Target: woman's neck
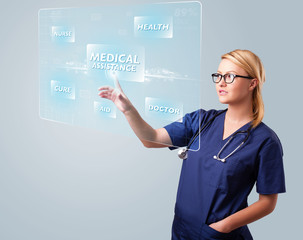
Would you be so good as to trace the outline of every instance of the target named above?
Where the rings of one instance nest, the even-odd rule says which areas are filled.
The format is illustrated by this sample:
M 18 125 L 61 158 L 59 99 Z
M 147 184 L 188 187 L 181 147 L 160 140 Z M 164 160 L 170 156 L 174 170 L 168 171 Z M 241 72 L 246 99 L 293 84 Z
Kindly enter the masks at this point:
M 230 123 L 237 124 L 246 123 L 253 120 L 253 115 L 252 104 L 246 104 L 242 103 L 244 104 L 232 104 L 234 105 L 229 104 L 228 109 L 228 110 L 226 113 L 226 118 Z

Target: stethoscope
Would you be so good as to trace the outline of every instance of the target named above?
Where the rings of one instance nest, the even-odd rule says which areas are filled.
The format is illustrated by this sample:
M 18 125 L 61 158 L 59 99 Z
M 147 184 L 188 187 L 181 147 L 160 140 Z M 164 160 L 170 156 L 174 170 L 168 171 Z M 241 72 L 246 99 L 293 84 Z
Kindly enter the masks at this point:
M 226 161 L 226 159 L 236 152 L 247 140 L 248 139 L 250 134 L 251 126 L 246 130 L 240 130 L 233 133 L 229 140 L 228 140 L 220 150 L 217 155 L 214 155 L 213 158 L 219 161 L 224 162 Z M 188 147 L 179 150 L 178 153 L 179 158 L 183 159 L 183 160 L 187 159 L 188 151 L 190 147 L 194 141 L 206 127 L 207 126 L 212 122 L 213 122 L 216 117 L 223 113 L 227 111 L 227 109 L 226 109 L 222 111 L 213 116 L 211 119 L 202 126 L 202 122 L 200 125 L 199 129 L 194 136 L 190 142 L 187 146 Z M 246 132 L 247 134 L 244 140 L 229 154 L 223 158 L 219 158 L 221 153 L 232 139 L 238 134 L 245 134 Z

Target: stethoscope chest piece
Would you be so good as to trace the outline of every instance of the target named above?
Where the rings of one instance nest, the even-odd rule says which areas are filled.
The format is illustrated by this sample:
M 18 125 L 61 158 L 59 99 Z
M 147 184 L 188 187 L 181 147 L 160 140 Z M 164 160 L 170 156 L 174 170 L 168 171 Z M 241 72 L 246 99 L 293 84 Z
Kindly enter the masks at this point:
M 178 154 L 179 158 L 184 160 L 187 159 L 187 154 L 188 156 L 187 152 L 188 152 L 187 148 L 182 148 L 184 149 L 180 149 L 178 152 Z

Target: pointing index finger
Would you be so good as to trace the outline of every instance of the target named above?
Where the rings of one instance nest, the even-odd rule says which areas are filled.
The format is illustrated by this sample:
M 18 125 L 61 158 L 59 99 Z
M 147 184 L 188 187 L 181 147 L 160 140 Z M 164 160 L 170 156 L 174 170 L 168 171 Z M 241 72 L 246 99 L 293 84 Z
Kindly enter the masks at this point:
M 98 89 L 99 91 L 104 90 L 110 90 L 110 86 L 103 86 Z

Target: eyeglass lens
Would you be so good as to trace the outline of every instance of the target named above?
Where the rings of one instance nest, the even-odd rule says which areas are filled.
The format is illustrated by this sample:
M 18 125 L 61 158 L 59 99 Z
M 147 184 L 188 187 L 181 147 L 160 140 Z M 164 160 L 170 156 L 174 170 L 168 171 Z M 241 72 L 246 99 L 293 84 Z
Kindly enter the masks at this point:
M 222 78 L 223 77 L 226 83 L 232 83 L 234 79 L 234 74 L 226 73 L 228 74 L 223 75 L 216 73 L 214 74 L 212 74 L 213 81 L 216 83 L 220 82 L 220 81 Z

